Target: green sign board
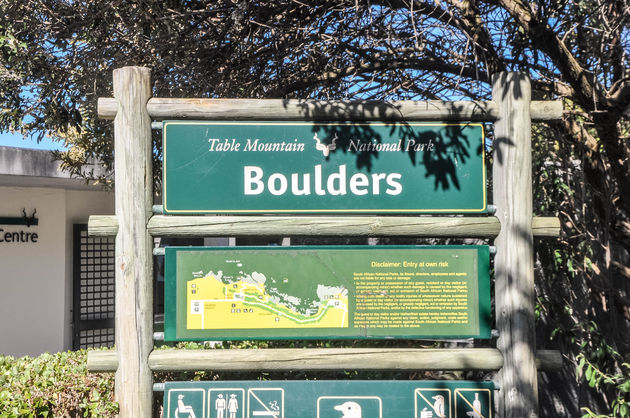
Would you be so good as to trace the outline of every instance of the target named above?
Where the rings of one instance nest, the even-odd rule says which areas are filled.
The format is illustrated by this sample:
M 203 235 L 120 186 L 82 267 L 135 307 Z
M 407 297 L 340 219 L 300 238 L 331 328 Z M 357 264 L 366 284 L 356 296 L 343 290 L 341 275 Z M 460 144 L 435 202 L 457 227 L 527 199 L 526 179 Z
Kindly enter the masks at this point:
M 168 121 L 163 123 L 163 207 L 166 214 L 234 213 L 238 214 L 283 213 L 486 213 L 486 190 L 483 125 L 476 123 L 423 123 L 277 122 L 224 122 Z
M 224 381 L 166 382 L 164 394 L 164 418 L 242 418 L 265 417 L 278 418 L 489 418 L 493 417 L 493 396 L 494 386 L 492 382 L 458 381 L 345 381 Z
M 165 340 L 170 341 L 200 340 L 344 338 L 490 338 L 490 314 L 489 251 L 488 246 L 383 246 L 327 247 L 309 246 L 302 247 L 167 247 L 165 254 Z

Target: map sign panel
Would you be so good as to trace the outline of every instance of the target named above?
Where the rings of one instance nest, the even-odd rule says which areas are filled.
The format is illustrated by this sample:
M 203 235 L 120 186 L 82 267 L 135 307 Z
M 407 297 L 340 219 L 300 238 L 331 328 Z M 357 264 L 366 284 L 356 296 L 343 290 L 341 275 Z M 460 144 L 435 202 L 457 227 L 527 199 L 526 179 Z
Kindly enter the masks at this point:
M 322 338 L 433 338 L 490 338 L 490 308 L 489 251 L 487 246 L 397 246 L 329 247 L 309 246 L 300 247 L 167 247 L 165 253 L 165 337 L 167 341 L 289 338 L 293 339 Z
M 164 394 L 164 417 L 169 418 L 247 418 L 260 417 L 283 418 L 398 418 L 402 417 L 417 418 L 493 418 L 493 396 L 494 386 L 492 382 L 461 381 L 388 381 L 337 380 L 333 381 L 222 381 L 166 382 Z
M 245 122 L 213 121 L 166 121 L 163 125 L 163 207 L 166 214 L 236 213 L 446 213 L 486 213 L 486 186 L 483 125 L 479 123 L 325 122 Z

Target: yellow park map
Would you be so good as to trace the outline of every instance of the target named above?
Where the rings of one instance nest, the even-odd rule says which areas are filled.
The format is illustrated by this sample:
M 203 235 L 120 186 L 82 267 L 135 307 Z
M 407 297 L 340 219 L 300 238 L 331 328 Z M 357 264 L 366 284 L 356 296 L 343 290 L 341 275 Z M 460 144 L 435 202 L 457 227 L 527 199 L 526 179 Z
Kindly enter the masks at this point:
M 186 286 L 187 304 L 187 329 L 253 329 L 276 328 L 348 328 L 348 291 L 343 287 L 337 287 L 318 285 L 315 302 L 305 303 L 297 297 L 281 293 L 266 286 L 267 279 L 263 273 L 255 272 L 227 280 L 222 280 L 222 274 L 220 270 L 218 273 L 210 272 L 201 277 L 189 281 Z

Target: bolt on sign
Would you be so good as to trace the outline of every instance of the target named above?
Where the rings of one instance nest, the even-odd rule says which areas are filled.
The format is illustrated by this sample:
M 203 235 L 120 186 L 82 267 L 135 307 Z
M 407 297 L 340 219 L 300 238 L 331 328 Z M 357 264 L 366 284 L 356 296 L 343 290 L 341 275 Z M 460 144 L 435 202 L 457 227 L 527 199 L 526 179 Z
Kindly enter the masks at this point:
M 226 381 L 166 382 L 164 393 L 164 418 L 190 417 L 195 418 L 248 418 L 259 417 L 282 418 L 397 418 L 401 417 L 422 418 L 493 418 L 493 395 L 494 387 L 493 382 L 458 381 L 354 381 Z
M 226 122 L 166 121 L 163 125 L 163 207 L 166 214 L 232 213 L 236 214 L 285 213 L 337 214 L 343 213 L 486 213 L 486 184 L 483 125 L 479 123 L 320 122 Z
M 485 246 L 356 246 L 343 247 L 309 246 L 305 247 L 167 247 L 165 254 L 165 337 L 166 341 L 256 339 L 353 338 L 490 338 L 490 312 L 489 248 Z

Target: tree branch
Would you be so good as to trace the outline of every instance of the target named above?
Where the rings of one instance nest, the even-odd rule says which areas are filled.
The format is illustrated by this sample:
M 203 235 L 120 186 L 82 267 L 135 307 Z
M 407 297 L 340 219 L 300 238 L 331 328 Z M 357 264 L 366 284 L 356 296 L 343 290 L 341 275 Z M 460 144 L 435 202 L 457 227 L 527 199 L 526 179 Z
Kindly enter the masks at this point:
M 580 104 L 584 109 L 592 111 L 608 104 L 597 92 L 593 76 L 583 68 L 561 39 L 551 29 L 545 22 L 538 21 L 531 10 L 520 0 L 497 0 L 528 34 L 536 48 L 546 53 L 557 66 L 573 89 Z
M 369 73 L 386 71 L 392 69 L 407 69 L 423 71 L 436 71 L 456 75 L 460 75 L 472 79 L 476 79 L 478 73 L 472 68 L 453 65 L 440 60 L 424 58 L 392 58 L 388 56 L 381 56 L 380 59 L 376 58 L 369 62 L 365 62 L 355 66 L 350 66 L 334 71 L 328 71 L 295 82 L 285 86 L 281 86 L 270 92 L 269 97 L 284 97 L 289 94 L 296 91 L 307 88 L 334 82 L 349 76 Z M 487 78 L 483 77 L 480 81 L 488 82 Z

